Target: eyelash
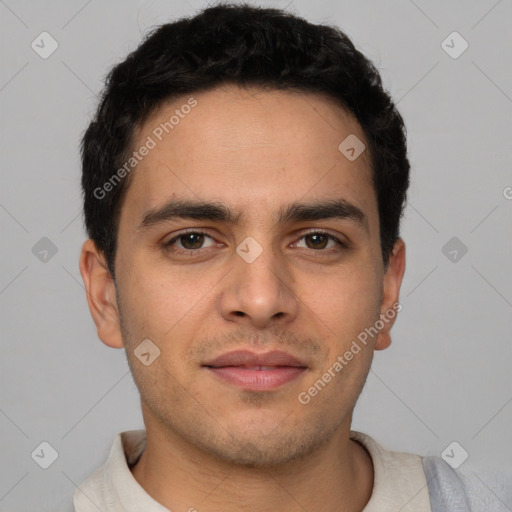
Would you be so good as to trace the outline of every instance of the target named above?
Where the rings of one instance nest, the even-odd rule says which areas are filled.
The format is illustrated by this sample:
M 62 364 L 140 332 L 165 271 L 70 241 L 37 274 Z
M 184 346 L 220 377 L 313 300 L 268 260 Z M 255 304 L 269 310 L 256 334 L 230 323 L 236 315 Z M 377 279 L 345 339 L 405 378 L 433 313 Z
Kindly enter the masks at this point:
M 172 244 L 179 240 L 183 236 L 190 234 L 195 234 L 204 235 L 212 239 L 211 235 L 203 231 L 191 229 L 180 233 L 168 241 L 163 244 L 164 249 L 174 254 L 191 256 L 200 251 L 202 249 L 180 249 L 173 246 Z M 337 251 L 340 249 L 348 249 L 348 246 L 336 237 L 327 232 L 319 230 L 314 230 L 303 234 L 299 239 L 300 240 L 308 236 L 315 235 L 322 235 L 335 242 L 338 246 L 337 248 L 325 249 L 309 249 L 315 253 L 327 253 L 329 254 L 333 251 Z M 322 254 L 317 254 L 314 256 L 322 256 Z

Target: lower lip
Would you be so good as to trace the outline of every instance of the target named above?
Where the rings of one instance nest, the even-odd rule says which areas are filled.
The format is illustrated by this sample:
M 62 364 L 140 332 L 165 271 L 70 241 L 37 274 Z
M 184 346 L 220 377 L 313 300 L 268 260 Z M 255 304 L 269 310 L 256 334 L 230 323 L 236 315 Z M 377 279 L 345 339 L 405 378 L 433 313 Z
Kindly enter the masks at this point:
M 306 368 L 285 366 L 269 370 L 264 370 L 246 369 L 242 367 L 220 367 L 216 368 L 210 367 L 206 368 L 221 379 L 231 384 L 253 391 L 266 391 L 273 390 L 297 378 L 305 372 Z

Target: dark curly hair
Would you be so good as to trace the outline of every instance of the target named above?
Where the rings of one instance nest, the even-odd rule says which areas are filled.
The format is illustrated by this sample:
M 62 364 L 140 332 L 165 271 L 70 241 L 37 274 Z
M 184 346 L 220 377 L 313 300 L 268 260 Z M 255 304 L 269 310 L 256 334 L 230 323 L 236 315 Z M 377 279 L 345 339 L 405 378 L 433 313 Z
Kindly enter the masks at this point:
M 391 98 L 384 89 L 377 69 L 338 28 L 327 25 L 316 25 L 280 9 L 255 7 L 247 4 L 220 4 L 203 10 L 197 15 L 159 26 L 149 33 L 139 47 L 109 72 L 97 111 L 81 141 L 82 172 L 85 224 L 89 236 L 104 254 L 110 272 L 114 277 L 114 265 L 120 210 L 132 174 L 120 181 L 108 194 L 98 192 L 130 156 L 135 129 L 143 124 L 163 103 L 183 95 L 207 90 L 226 83 L 248 86 L 324 94 L 333 99 L 355 116 L 364 131 L 368 143 L 379 212 L 381 250 L 385 269 L 394 244 L 399 236 L 400 224 L 409 184 L 409 164 L 406 152 L 406 130 L 402 119 Z

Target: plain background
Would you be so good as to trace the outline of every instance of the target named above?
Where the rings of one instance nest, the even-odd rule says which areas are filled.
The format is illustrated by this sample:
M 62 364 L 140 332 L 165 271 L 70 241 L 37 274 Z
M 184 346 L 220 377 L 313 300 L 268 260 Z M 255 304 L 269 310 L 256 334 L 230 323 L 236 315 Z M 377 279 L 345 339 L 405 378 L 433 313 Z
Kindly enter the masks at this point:
M 484 468 L 493 467 L 511 474 L 512 440 L 512 242 L 512 70 L 512 1 L 398 1 L 297 0 L 253 3 L 286 8 L 313 22 L 335 24 L 376 64 L 407 125 L 412 184 L 401 233 L 407 244 L 407 265 L 401 296 L 403 308 L 395 325 L 392 347 L 376 354 L 372 371 L 356 409 L 353 428 L 370 434 L 387 448 L 438 456 L 455 440 L 469 453 L 469 459 L 489 493 L 496 491 Z M 0 223 L 3 236 L 0 278 L 1 344 L 0 371 L 0 511 L 51 511 L 69 501 L 76 486 L 105 461 L 116 433 L 143 427 L 138 393 L 129 372 L 124 351 L 108 348 L 99 341 L 87 305 L 78 266 L 80 248 L 85 236 L 81 216 L 79 141 L 92 116 L 107 71 L 138 45 L 150 27 L 197 11 L 208 4 L 202 1 L 64 1 L 34 2 L 7 0 L 0 2 L 2 59 L 0 68 L 1 154 Z M 45 440 L 58 452 L 58 459 L 46 470 L 36 464 L 30 454 Z M 58 42 L 58 50 L 43 60 L 30 45 L 45 30 Z M 470 46 L 459 58 L 451 58 L 440 44 L 456 30 Z M 57 252 L 42 262 L 37 244 L 47 244 L 50 239 Z M 461 49 L 460 38 L 449 44 Z M 497 501 L 496 510 L 508 510 Z

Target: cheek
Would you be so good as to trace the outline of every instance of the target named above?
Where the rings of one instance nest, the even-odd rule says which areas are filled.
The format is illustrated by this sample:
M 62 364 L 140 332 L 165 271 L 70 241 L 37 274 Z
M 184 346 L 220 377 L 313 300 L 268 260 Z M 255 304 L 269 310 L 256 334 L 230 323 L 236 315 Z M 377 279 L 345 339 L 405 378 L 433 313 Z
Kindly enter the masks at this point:
M 175 350 L 179 347 L 178 339 L 186 338 L 185 334 L 197 324 L 201 310 L 209 299 L 208 291 L 212 291 L 214 281 L 211 275 L 207 278 L 184 272 L 181 268 L 173 269 L 156 264 L 149 265 L 142 262 L 134 262 L 130 271 L 125 273 L 124 277 L 123 306 L 124 319 L 131 332 L 136 332 L 139 337 L 154 339 L 156 343 L 166 348 L 171 347 Z
M 304 302 L 315 317 L 324 322 L 333 333 L 354 334 L 354 330 L 365 326 L 379 315 L 380 304 L 381 286 L 374 273 L 364 270 L 359 271 L 353 267 L 344 269 L 334 270 L 323 278 L 306 276 L 302 296 Z
M 172 295 L 172 290 L 176 288 L 176 284 L 171 273 L 157 266 L 145 255 L 143 250 L 138 250 L 131 246 L 125 253 L 131 255 L 123 260 L 122 274 L 123 280 L 126 290 L 126 294 L 129 298 L 129 306 L 134 319 L 156 314 L 162 309 L 167 309 Z
M 327 359 L 326 367 L 317 369 L 322 373 L 334 364 L 341 356 L 343 367 L 342 375 L 335 379 L 334 389 L 340 386 L 346 386 L 358 388 L 361 383 L 360 379 L 366 374 L 372 358 L 375 339 L 368 335 L 366 329 L 373 325 L 379 317 L 380 303 L 380 291 L 375 282 L 360 275 L 357 280 L 355 274 L 352 279 L 335 279 L 331 281 L 328 291 L 323 295 L 319 294 L 317 300 L 322 302 L 311 308 L 313 312 L 312 319 L 320 333 L 324 335 L 323 341 Z
M 174 279 L 167 275 L 164 280 L 154 269 L 149 272 L 131 272 L 125 281 L 125 286 L 122 293 L 126 299 L 122 301 L 121 315 L 124 339 L 127 349 L 127 355 L 134 378 L 144 399 L 149 403 L 160 400 L 159 392 L 163 390 L 170 395 L 166 400 L 175 400 L 185 375 L 190 369 L 190 362 L 183 357 L 190 340 L 194 338 L 194 328 L 197 323 L 194 319 L 194 304 L 200 299 L 194 295 L 187 297 L 188 286 L 178 288 Z M 151 340 L 160 351 L 158 357 L 147 367 L 137 357 L 135 351 L 138 345 L 145 339 Z

